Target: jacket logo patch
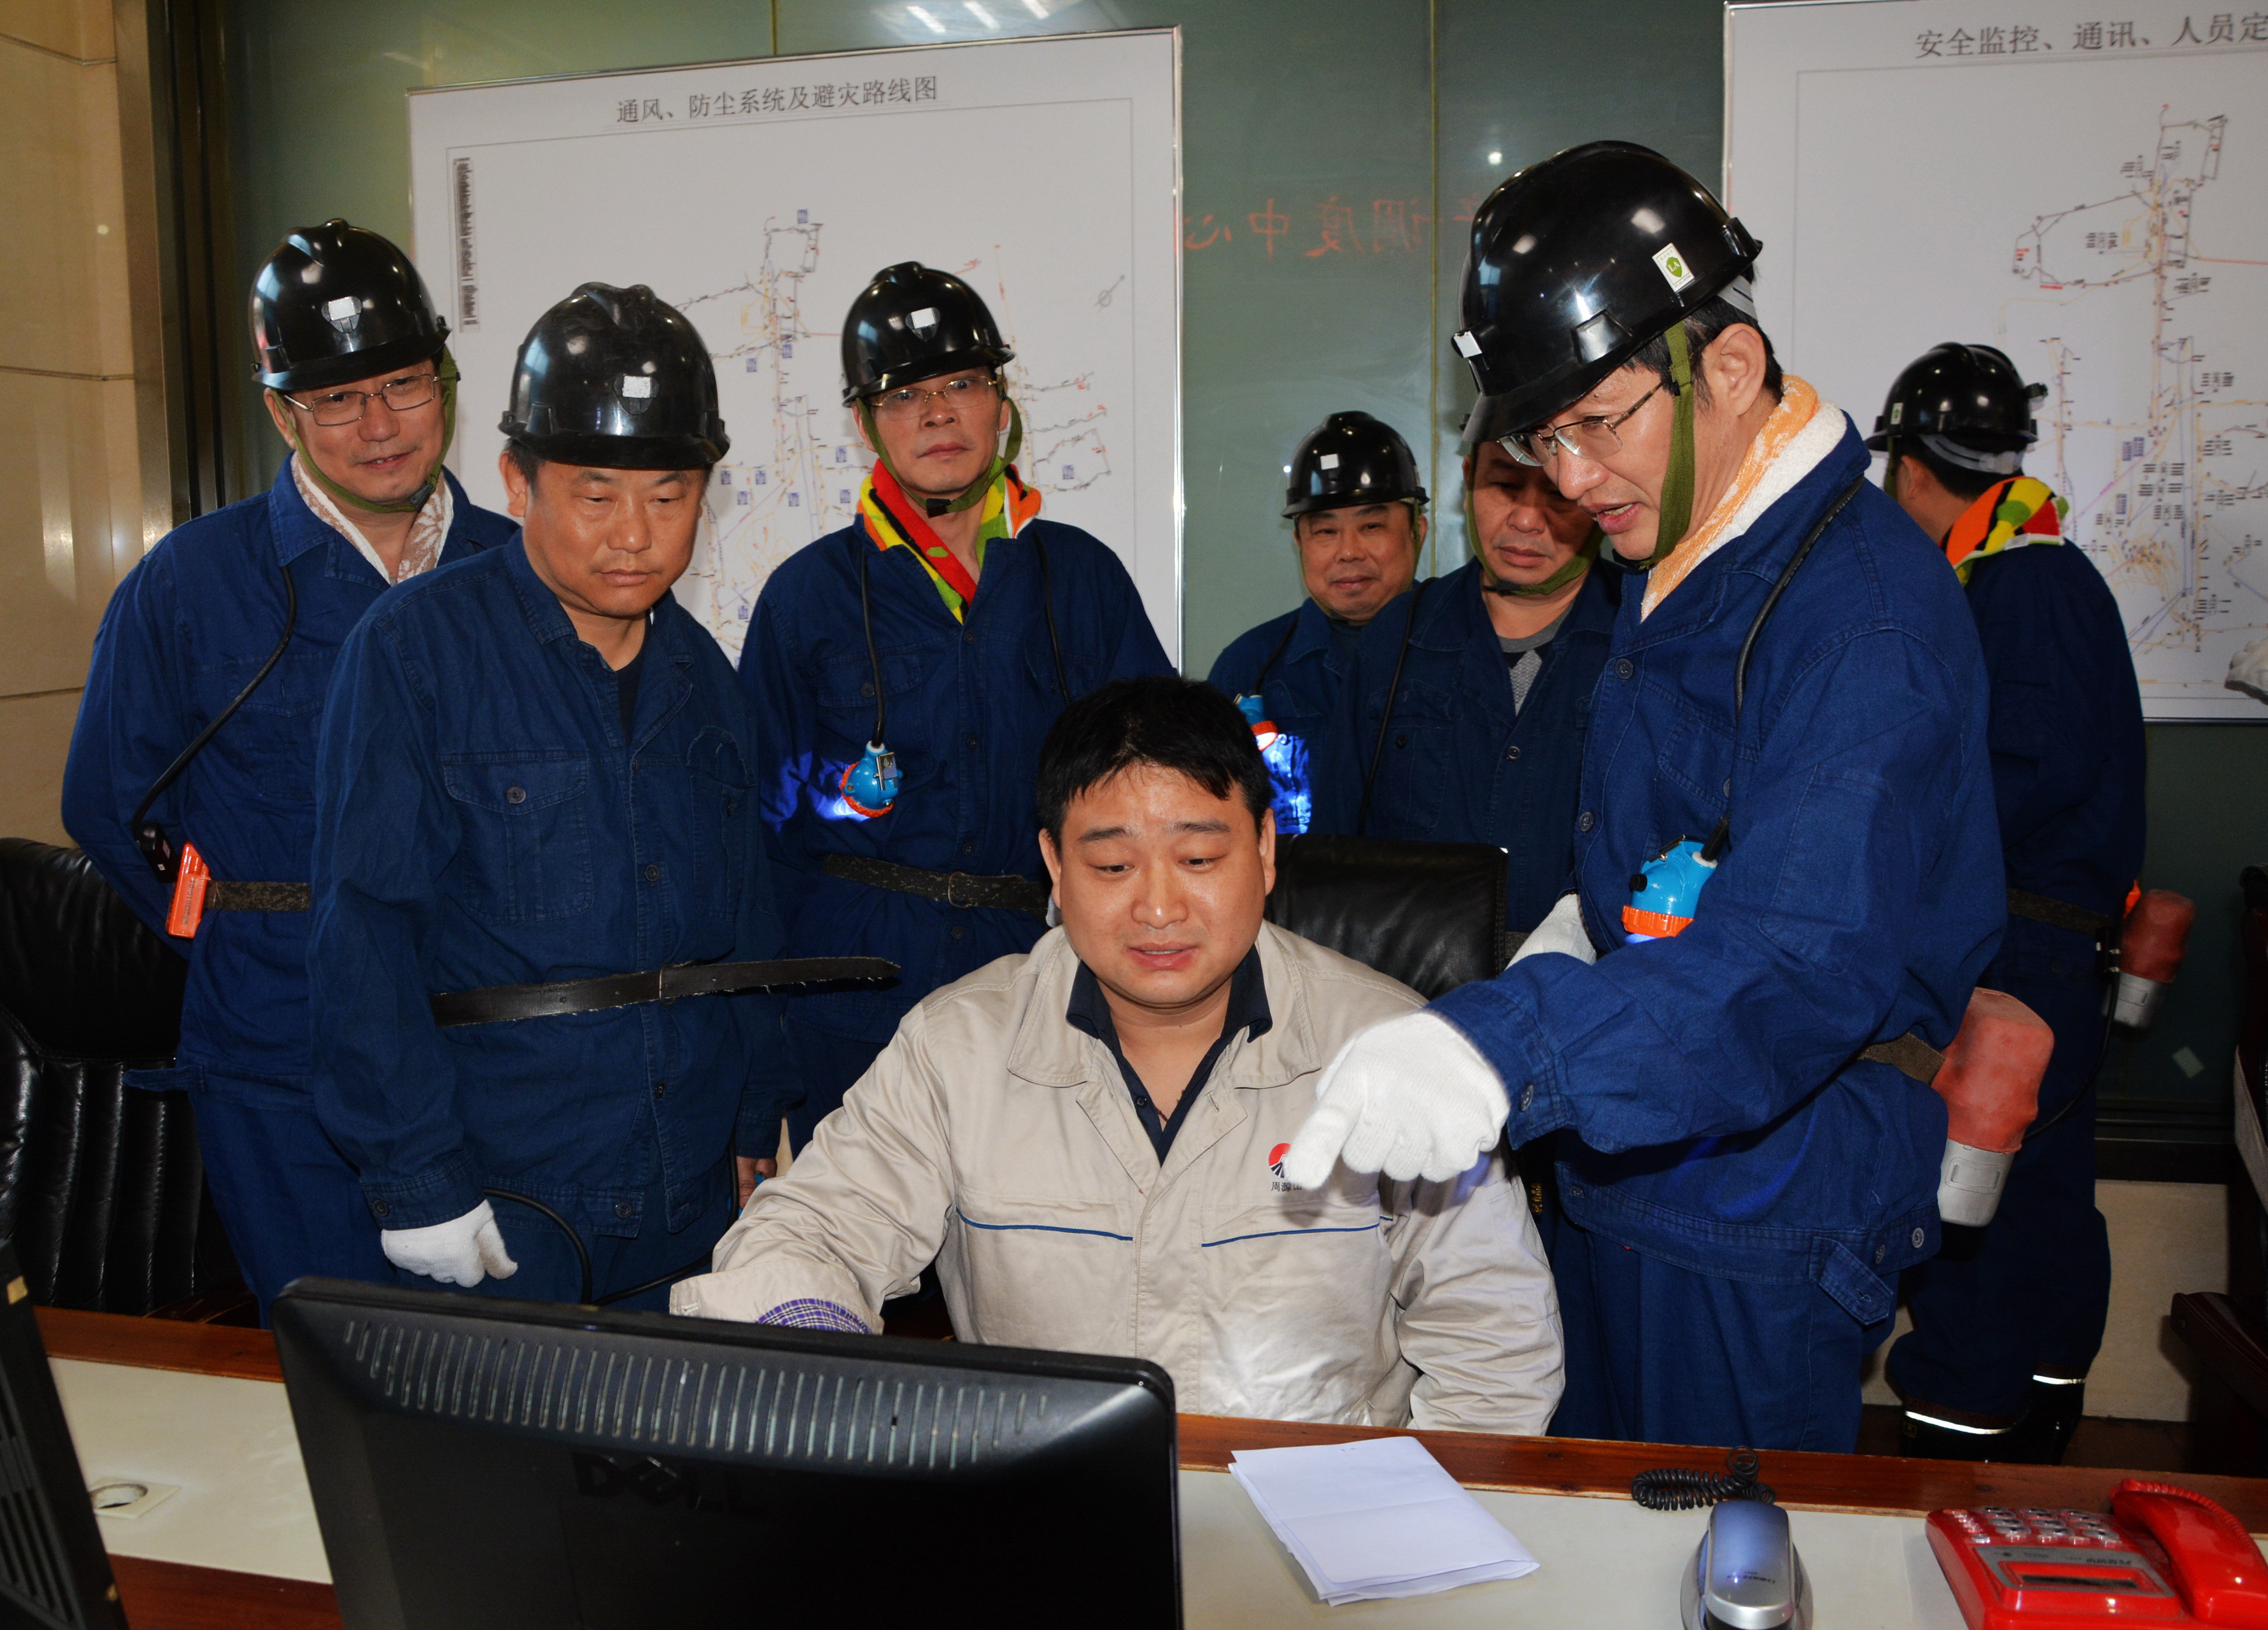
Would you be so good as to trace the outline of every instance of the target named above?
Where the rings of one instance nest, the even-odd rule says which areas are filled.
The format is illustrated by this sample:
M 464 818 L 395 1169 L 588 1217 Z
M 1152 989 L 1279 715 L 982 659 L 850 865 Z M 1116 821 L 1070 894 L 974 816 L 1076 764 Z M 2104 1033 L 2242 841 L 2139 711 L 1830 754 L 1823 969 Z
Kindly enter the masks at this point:
M 1287 1141 L 1275 1145 L 1269 1152 L 1267 1159 L 1269 1169 L 1275 1180 L 1270 1186 L 1272 1191 L 1281 1194 L 1299 1191 L 1295 1186 L 1285 1179 L 1284 1162 L 1292 1147 Z

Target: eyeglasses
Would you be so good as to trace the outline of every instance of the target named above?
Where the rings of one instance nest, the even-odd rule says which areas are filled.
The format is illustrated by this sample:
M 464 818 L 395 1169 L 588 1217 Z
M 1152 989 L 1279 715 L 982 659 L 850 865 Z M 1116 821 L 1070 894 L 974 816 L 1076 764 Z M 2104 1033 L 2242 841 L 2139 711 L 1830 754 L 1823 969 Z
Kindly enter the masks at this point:
M 305 400 L 286 395 L 285 400 L 311 413 L 317 425 L 329 427 L 355 424 L 364 416 L 370 398 L 374 395 L 383 399 L 390 410 L 399 413 L 426 405 L 438 396 L 439 382 L 437 373 L 428 372 L 390 380 L 375 393 L 355 390 L 331 391 L 315 394 Z
M 1622 446 L 1616 431 L 1669 382 L 1663 379 L 1624 412 L 1611 416 L 1590 416 L 1554 426 L 1543 427 L 1500 438 L 1499 444 L 1519 463 L 1541 468 L 1555 461 L 1561 452 L 1594 461 L 1612 456 Z
M 887 392 L 873 399 L 876 418 L 897 424 L 910 423 L 926 416 L 932 398 L 944 402 L 949 409 L 977 408 L 997 391 L 997 382 L 986 375 L 954 377 L 935 389 L 917 386 Z

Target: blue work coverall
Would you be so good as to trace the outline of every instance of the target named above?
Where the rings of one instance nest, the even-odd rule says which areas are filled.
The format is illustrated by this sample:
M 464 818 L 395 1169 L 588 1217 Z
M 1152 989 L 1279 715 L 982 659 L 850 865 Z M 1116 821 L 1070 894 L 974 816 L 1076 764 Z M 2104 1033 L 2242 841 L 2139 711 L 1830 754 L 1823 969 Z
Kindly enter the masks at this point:
M 1071 698 L 1114 679 L 1172 671 L 1128 573 L 1110 549 L 1082 530 L 1038 519 L 987 546 L 976 596 L 958 622 L 909 549 L 877 549 L 860 523 L 819 539 L 783 563 L 762 588 L 739 665 L 755 719 L 763 816 L 790 955 L 870 955 L 896 962 L 903 971 L 891 986 L 797 997 L 787 1026 L 801 1093 L 773 1105 L 799 1149 L 888 1041 L 904 1014 L 932 991 L 1004 955 L 1027 951 L 1045 929 L 1039 917 L 1013 910 L 961 906 L 825 874 L 827 855 L 866 856 L 932 872 L 1046 878 L 1037 844 L 1035 782 L 1041 743 L 1063 707 L 1042 589 L 1048 584 Z M 903 778 L 893 809 L 869 819 L 844 804 L 841 779 L 875 734 L 876 681 L 859 595 L 862 555 L 870 573 L 873 629 L 887 706 L 885 734 Z
M 1567 1387 L 1552 1429 L 1567 1435 L 1849 1452 L 1857 1440 L 1861 1359 L 1889 1332 L 1898 1272 L 1934 1251 L 1945 1108 L 1931 1088 L 1859 1051 L 1912 1032 L 1940 1049 L 1950 1040 L 2000 933 L 2004 884 L 1992 823 L 1984 663 L 1957 580 L 1928 541 L 1880 491 L 1864 483 L 1822 535 L 1756 641 L 1736 720 L 1734 662 L 1756 616 L 1802 539 L 1869 461 L 1847 421 L 1841 443 L 1743 533 L 1725 542 L 1641 623 L 1642 581 L 1630 583 L 1593 711 L 1577 819 L 1576 874 L 1596 964 L 1545 954 L 1447 995 L 1433 1006 L 1488 1055 L 1508 1089 L 1514 1146 L 1559 1128 L 1561 1223 L 1553 1262 L 1565 1330 Z M 1626 946 L 1620 921 L 1633 873 L 1682 837 L 1706 837 L 1730 800 L 1731 841 L 1682 935 Z
M 1891 1348 L 1886 1375 L 1909 1404 L 1990 1417 L 2013 1417 L 2025 1407 L 2034 1375 L 2082 1379 L 2099 1349 L 2107 1317 L 2111 1267 L 2105 1221 L 2095 1206 L 2095 1103 L 2091 1089 L 2105 1047 L 2104 979 L 2087 933 L 2011 913 L 2000 949 L 1981 982 L 2018 998 L 2054 1029 L 2055 1049 L 2040 1091 L 2038 1128 L 2014 1159 L 1995 1218 L 1984 1229 L 1949 1229 L 1942 1253 L 1906 1276 L 1914 1329 Z M 2142 862 L 2145 835 L 2144 731 L 2139 690 L 2118 605 L 2091 559 L 2074 544 L 2016 548 L 1977 562 L 1966 589 L 1991 678 L 1990 748 L 2007 884 L 2117 920 Z
M 62 814 L 67 830 L 144 921 L 163 935 L 173 889 L 155 877 L 133 841 L 132 812 L 158 777 L 267 661 L 286 627 L 285 569 L 290 569 L 298 606 L 290 644 L 276 667 L 151 810 L 176 845 L 194 843 L 217 880 L 304 882 L 310 876 L 317 727 L 341 643 L 388 586 L 358 549 L 307 507 L 287 462 L 269 492 L 198 518 L 173 531 L 133 569 L 111 599 L 99 631 L 64 777 Z M 192 941 L 168 940 L 189 957 L 180 1042 L 173 1068 L 134 1073 L 136 1086 L 188 1091 L 212 1194 L 237 1259 L 262 1310 L 287 1281 L 306 1273 L 379 1280 L 392 1278 L 351 1168 L 319 1126 L 311 1094 L 306 967 L 307 913 L 207 911 Z M 454 509 L 442 562 L 459 561 L 514 535 L 512 521 L 472 505 L 446 472 Z
M 784 1078 L 778 996 L 721 995 L 441 1029 L 431 1015 L 431 994 L 622 974 L 680 963 L 773 958 L 780 951 L 755 798 L 755 731 L 730 667 L 707 632 L 668 595 L 650 614 L 629 740 L 621 729 L 618 682 L 597 651 L 583 642 L 518 542 L 394 590 L 345 644 L 330 695 L 317 773 L 311 963 L 316 1101 L 325 1125 L 357 1167 L 370 1214 L 385 1229 L 414 1229 L 460 1217 L 496 1187 L 541 1201 L 570 1221 L 591 1251 L 594 1294 L 625 1289 L 704 1258 L 737 1211 L 730 1154 L 746 1110 L 771 1102 Z M 519 1272 L 477 1287 L 485 1294 L 557 1302 L 580 1296 L 575 1249 L 559 1227 L 526 1206 L 497 1199 L 492 1207 Z M 624 1305 L 662 1308 L 666 1288 Z
M 1278 834 L 1298 835 L 1313 825 L 1315 763 L 1333 717 L 1359 633 L 1358 627 L 1333 620 L 1310 598 L 1292 611 L 1256 626 L 1232 641 L 1215 660 L 1208 682 L 1234 699 L 1257 694 L 1262 699 L 1262 719 L 1274 726 L 1274 737 L 1262 749 L 1273 785 L 1272 806 Z
M 1516 713 L 1508 667 L 1484 601 L 1478 561 L 1391 602 L 1364 631 L 1325 748 L 1317 784 L 1315 830 L 1354 834 L 1373 754 L 1379 763 L 1362 836 L 1494 845 L 1507 853 L 1507 927 L 1521 933 L 1532 930 L 1569 885 L 1580 775 L 1594 691 L 1624 594 L 1621 572 L 1592 567 L 1557 634 L 1541 651 L 1542 667 Z M 1382 751 L 1379 733 L 1398 659 L 1403 669 Z M 1401 656 L 1404 629 L 1410 630 L 1406 660 Z

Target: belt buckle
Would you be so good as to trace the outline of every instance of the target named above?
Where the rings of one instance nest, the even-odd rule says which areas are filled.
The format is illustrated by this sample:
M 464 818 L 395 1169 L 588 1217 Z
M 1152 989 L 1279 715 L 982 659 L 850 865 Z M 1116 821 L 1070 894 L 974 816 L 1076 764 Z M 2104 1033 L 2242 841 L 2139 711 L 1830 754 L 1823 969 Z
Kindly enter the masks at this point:
M 963 899 L 957 897 L 957 886 L 964 881 L 973 883 L 978 881 L 974 874 L 956 871 L 947 874 L 946 882 L 946 900 L 948 904 L 963 909 L 974 909 L 977 903 L 973 899 Z

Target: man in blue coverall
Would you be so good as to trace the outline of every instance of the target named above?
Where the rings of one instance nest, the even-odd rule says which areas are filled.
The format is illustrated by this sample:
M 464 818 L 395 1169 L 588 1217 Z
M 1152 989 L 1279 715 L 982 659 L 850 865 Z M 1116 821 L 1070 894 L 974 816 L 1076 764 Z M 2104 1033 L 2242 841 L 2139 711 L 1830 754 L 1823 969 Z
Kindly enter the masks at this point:
M 1108 679 L 1171 671 L 1128 573 L 1110 548 L 1081 530 L 1037 518 L 1041 500 L 1013 468 L 1022 426 L 999 372 L 1012 356 L 980 297 L 953 276 L 909 262 L 884 269 L 854 300 L 843 331 L 845 399 L 876 458 L 853 525 L 802 549 L 771 574 L 760 596 L 739 664 L 761 736 L 755 768 L 791 955 L 875 955 L 902 965 L 895 986 L 797 998 L 786 1026 L 801 1096 L 782 1101 L 792 1146 L 799 1149 L 926 994 L 1003 955 L 1028 951 L 1044 930 L 1047 904 L 1033 799 L 1039 747 L 1062 708 Z
M 1475 557 L 1456 572 L 1419 585 L 1364 631 L 1320 759 L 1314 830 L 1373 837 L 1494 845 L 1506 852 L 1508 928 L 1532 931 L 1567 886 L 1572 855 L 1579 773 L 1591 702 L 1622 594 L 1619 575 L 1593 568 L 1597 545 L 1590 516 L 1556 489 L 1543 471 L 1521 465 L 1491 441 L 1467 456 L 1468 529 Z
M 1889 1332 L 1897 1273 L 1933 1252 L 1946 1108 L 1921 1078 L 1953 1035 L 2000 933 L 2003 889 L 1987 750 L 1985 674 L 1974 622 L 1940 554 L 1865 477 L 1869 459 L 1848 418 L 1777 365 L 1747 292 L 1758 245 L 1697 181 L 1644 147 L 1599 142 L 1547 159 L 1506 181 L 1477 212 L 1456 342 L 1480 384 L 1479 434 L 1547 471 L 1597 522 L 1629 579 L 1587 738 L 1577 827 L 1576 882 L 1506 972 L 1366 1032 L 1342 1051 L 1285 1162 L 1292 1182 L 1322 1184 L 1336 1161 L 1396 1176 L 1458 1170 L 1506 1132 L 1516 1146 L 1559 1128 L 1561 1221 L 1554 1262 L 1566 1332 L 1568 1384 L 1552 1430 L 1572 1435 L 1848 1452 L 1857 1441 L 1861 1360 Z
M 1948 1228 L 1941 1254 L 1906 1276 L 1914 1329 L 1892 1346 L 1885 1371 L 1904 1401 L 1906 1452 L 1928 1457 L 2058 1462 L 2080 1417 L 2086 1376 L 2103 1338 L 2112 1270 L 2105 1223 L 2095 1205 L 2095 1081 L 2105 1044 L 2106 948 L 2115 947 L 2128 889 L 2141 866 L 2145 837 L 2145 737 L 2138 684 L 2118 604 L 2088 554 L 2063 539 L 2063 498 L 2021 473 L 2041 387 L 2027 387 L 2007 356 L 1989 346 L 1946 343 L 1921 357 L 1896 380 L 1867 446 L 1887 453 L 1886 489 L 1952 561 L 1977 625 L 1990 681 L 1990 749 L 2010 915 L 2000 948 L 1982 982 L 2014 996 L 2051 1024 L 2056 1037 L 2035 1124 L 2009 1172 L 1995 1217 L 1984 1229 Z
M 1426 498 L 1408 443 L 1389 426 L 1362 411 L 1335 412 L 1300 444 L 1287 471 L 1285 517 L 1292 520 L 1301 578 L 1308 597 L 1295 609 L 1251 629 L 1230 643 L 1215 660 L 1208 682 L 1236 700 L 1258 735 L 1275 789 L 1272 807 L 1279 836 L 1299 835 L 1312 824 L 1315 764 L 1361 630 L 1413 583 L 1427 532 Z
M 655 1000 L 674 988 L 653 970 L 773 956 L 778 941 L 756 813 L 755 730 L 729 666 L 711 637 L 667 593 L 688 564 L 708 474 L 727 446 L 710 356 L 690 323 L 646 289 L 585 284 L 538 321 L 519 351 L 500 467 L 523 537 L 387 596 L 345 643 L 328 702 L 317 777 L 311 972 L 317 1103 L 325 1125 L 354 1163 L 387 1258 L 405 1275 L 508 1295 L 662 1308 L 673 1269 L 700 1269 L 753 1180 L 753 1157 L 731 1160 L 747 1110 L 774 1099 L 784 1076 L 777 996 L 719 993 Z
M 152 929 L 167 932 L 180 852 L 192 846 L 211 880 L 171 941 L 189 958 L 180 1048 L 172 1069 L 135 1073 L 136 1086 L 188 1091 L 214 1199 L 239 1265 L 264 1311 L 281 1287 L 303 1272 L 372 1280 L 391 1277 L 350 1165 L 319 1126 L 312 1098 L 306 956 L 317 728 L 341 642 L 387 587 L 508 539 L 512 523 L 472 505 L 442 465 L 452 430 L 456 372 L 445 347 L 447 332 L 409 258 L 380 236 L 337 220 L 291 232 L 262 267 L 253 286 L 253 344 L 270 414 L 292 452 L 269 492 L 194 520 L 169 535 L 129 573 L 105 611 L 67 763 L 62 809 L 67 829 L 104 875 Z

